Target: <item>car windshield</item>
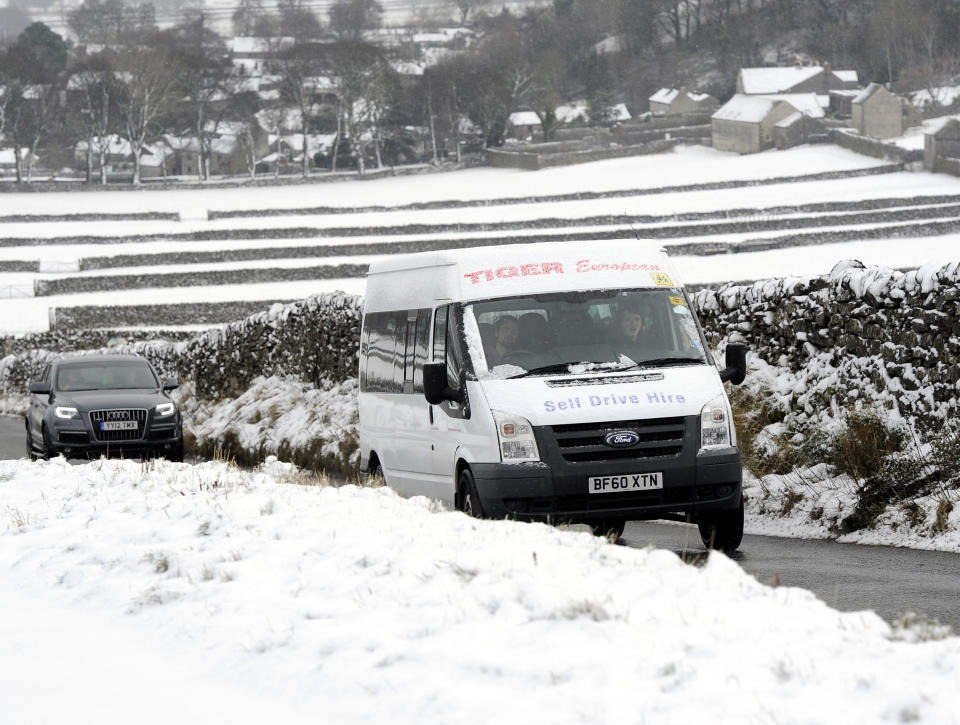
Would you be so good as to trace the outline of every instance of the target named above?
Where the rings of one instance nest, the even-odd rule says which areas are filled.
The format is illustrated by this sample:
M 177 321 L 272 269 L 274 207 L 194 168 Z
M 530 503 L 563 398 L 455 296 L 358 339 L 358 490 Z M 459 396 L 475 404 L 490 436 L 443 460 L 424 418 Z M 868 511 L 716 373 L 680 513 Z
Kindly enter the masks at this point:
M 611 371 L 707 363 L 704 342 L 683 291 L 675 288 L 575 292 L 507 298 L 473 303 L 464 307 L 464 332 L 478 379 L 497 379 L 538 375 L 578 374 L 593 371 Z
M 151 369 L 145 364 L 132 363 L 124 364 L 115 364 L 91 363 L 89 364 L 73 364 L 60 367 L 57 373 L 56 389 L 61 391 L 140 389 L 150 389 L 159 387 L 158 381 Z

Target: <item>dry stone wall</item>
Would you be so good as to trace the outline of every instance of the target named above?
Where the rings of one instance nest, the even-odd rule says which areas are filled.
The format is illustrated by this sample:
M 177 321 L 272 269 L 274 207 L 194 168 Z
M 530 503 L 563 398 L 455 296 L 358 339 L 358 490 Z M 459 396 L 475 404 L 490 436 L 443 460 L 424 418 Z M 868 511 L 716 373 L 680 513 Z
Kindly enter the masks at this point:
M 777 392 L 798 416 L 812 421 L 850 407 L 882 405 L 905 417 L 932 425 L 957 412 L 960 383 L 960 262 L 904 272 L 843 261 L 826 276 L 766 280 L 750 284 L 700 290 L 692 295 L 712 347 L 717 348 L 734 333 L 742 335 L 757 358 L 770 365 Z M 315 296 L 293 304 L 279 304 L 239 322 L 181 341 L 144 341 L 111 349 L 142 354 L 153 362 L 163 374 L 196 381 L 198 394 L 206 398 L 234 397 L 245 391 L 256 376 L 289 376 L 318 385 L 355 377 L 360 324 L 361 298 L 337 293 Z M 56 351 L 21 344 L 0 361 L 0 385 L 3 393 L 22 393 Z M 82 340 L 70 338 L 71 346 L 78 347 Z
M 102 349 L 104 332 L 98 331 L 66 337 L 56 334 L 7 342 L 8 354 L 0 360 L 0 393 L 23 394 L 31 381 L 38 379 L 47 362 L 63 351 L 84 349 L 83 340 L 87 340 L 86 350 L 140 354 L 150 360 L 162 375 L 176 377 L 182 381 L 195 379 L 198 396 L 213 399 L 237 396 L 247 389 L 253 379 L 259 376 L 289 376 L 318 385 L 328 381 L 339 381 L 356 376 L 361 304 L 359 297 L 338 293 L 314 296 L 289 305 L 276 304 L 270 309 L 220 329 L 200 334 L 183 341 L 149 340 Z
M 813 420 L 840 409 L 879 404 L 921 423 L 934 424 L 957 411 L 960 386 L 960 263 L 902 272 L 883 267 L 865 267 L 857 261 L 839 262 L 827 276 L 768 280 L 747 285 L 731 285 L 695 293 L 694 302 L 713 348 L 736 332 L 745 337 L 749 348 L 763 361 L 789 373 L 790 387 L 777 392 L 789 398 L 793 409 Z

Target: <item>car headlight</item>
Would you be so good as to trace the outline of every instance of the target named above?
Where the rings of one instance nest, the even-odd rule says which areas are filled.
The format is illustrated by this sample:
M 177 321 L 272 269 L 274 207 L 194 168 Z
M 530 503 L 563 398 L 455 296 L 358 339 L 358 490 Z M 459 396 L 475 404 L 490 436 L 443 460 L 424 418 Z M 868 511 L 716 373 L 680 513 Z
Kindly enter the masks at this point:
M 497 431 L 502 461 L 507 462 L 539 461 L 540 457 L 532 426 L 528 420 L 522 417 L 492 410 Z
M 55 413 L 58 418 L 65 419 L 70 419 L 79 417 L 77 408 L 75 407 L 59 406 L 55 408 Z
M 171 415 L 175 412 L 176 408 L 175 404 L 172 402 L 168 402 L 159 404 L 155 408 L 155 412 L 157 417 L 165 417 Z
M 701 450 L 710 448 L 734 446 L 733 439 L 730 410 L 725 396 L 721 395 L 716 397 L 703 406 L 701 413 Z

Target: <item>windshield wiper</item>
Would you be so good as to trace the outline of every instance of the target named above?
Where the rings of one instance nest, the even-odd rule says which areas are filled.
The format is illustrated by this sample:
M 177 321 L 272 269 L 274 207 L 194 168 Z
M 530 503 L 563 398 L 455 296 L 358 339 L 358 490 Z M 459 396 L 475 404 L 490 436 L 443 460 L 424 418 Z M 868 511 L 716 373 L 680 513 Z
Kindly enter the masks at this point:
M 558 363 L 534 368 L 525 372 L 510 376 L 504 379 L 514 379 L 537 375 L 545 375 L 553 373 L 566 372 L 570 366 L 608 365 L 614 364 L 610 361 L 597 361 L 593 362 L 573 361 Z M 616 370 L 616 368 L 611 368 L 611 370 Z
M 706 361 L 702 359 L 676 356 L 674 357 L 668 357 L 656 358 L 642 361 L 626 367 L 619 368 L 618 371 L 637 369 L 665 367 L 676 365 L 691 364 L 702 364 Z

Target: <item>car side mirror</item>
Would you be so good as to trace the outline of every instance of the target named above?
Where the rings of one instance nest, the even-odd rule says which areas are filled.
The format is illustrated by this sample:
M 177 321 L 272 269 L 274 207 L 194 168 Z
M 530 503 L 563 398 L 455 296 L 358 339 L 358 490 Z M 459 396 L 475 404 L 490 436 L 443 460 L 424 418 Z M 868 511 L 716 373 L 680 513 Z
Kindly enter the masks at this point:
M 448 400 L 460 402 L 460 392 L 447 386 L 447 379 L 446 364 L 441 362 L 424 363 L 423 372 L 423 382 L 424 396 L 429 404 L 436 405 Z
M 30 394 L 49 395 L 51 391 L 49 383 L 42 381 L 37 382 L 30 383 L 29 390 Z
M 162 387 L 164 391 L 168 391 L 173 390 L 179 387 L 179 383 L 176 378 L 171 377 L 164 379 Z
M 728 342 L 726 349 L 725 364 L 725 369 L 720 372 L 721 381 L 729 381 L 735 385 L 739 385 L 744 381 L 746 373 L 746 344 L 741 340 L 732 340 Z

